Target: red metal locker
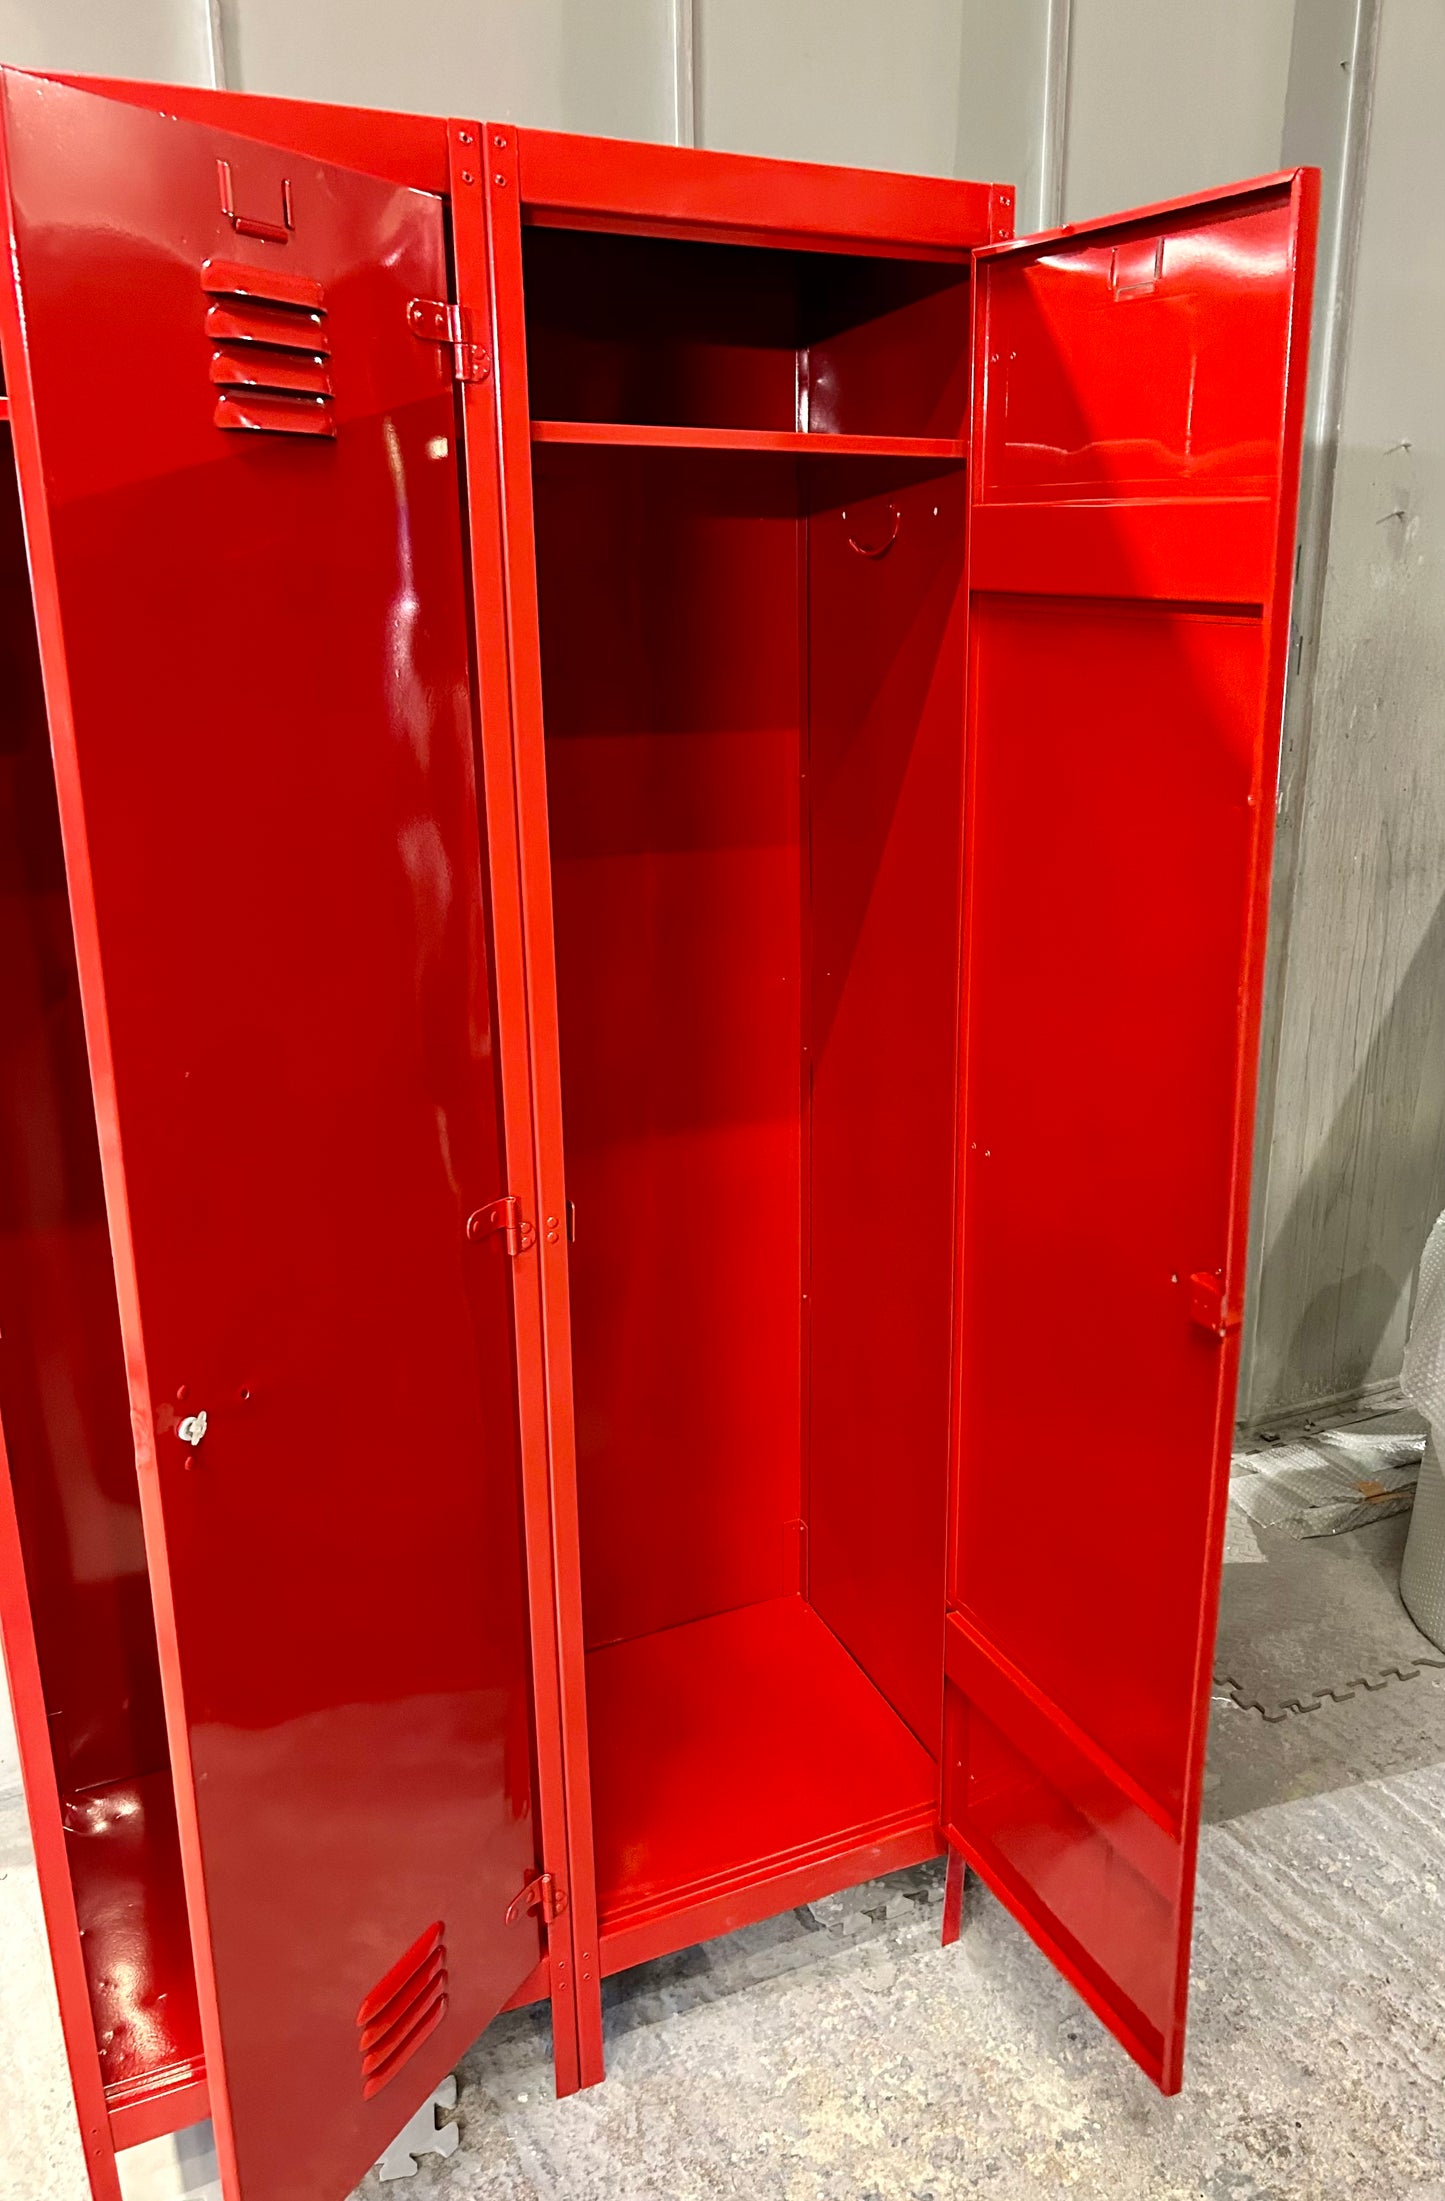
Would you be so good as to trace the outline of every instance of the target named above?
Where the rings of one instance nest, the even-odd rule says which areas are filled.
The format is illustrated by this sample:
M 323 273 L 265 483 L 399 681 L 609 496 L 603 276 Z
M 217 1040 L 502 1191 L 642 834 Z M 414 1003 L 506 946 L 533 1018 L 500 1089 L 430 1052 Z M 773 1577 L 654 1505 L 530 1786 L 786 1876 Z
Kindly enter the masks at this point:
M 1313 178 L 1289 176 L 1015 245 L 1007 187 L 868 174 L 169 88 L 5 75 L 5 147 L 16 286 L 0 299 L 94 1109 L 71 1025 L 48 1041 L 78 1144 L 63 1251 L 98 1309 L 82 1337 L 32 1281 L 58 1258 L 24 1211 L 0 1261 L 0 1290 L 42 1312 L 6 1336 L 0 1388 L 17 1508 L 0 1516 L 0 1599 L 67 2037 L 98 2195 L 116 2193 L 112 2147 L 213 2110 L 229 2201 L 344 2192 L 501 2004 L 551 1994 L 559 2092 L 600 2077 L 602 1975 L 945 1848 L 972 1861 L 1162 2086 L 1177 2087 L 1206 1692 L 1230 1412 L 1313 217 Z M 120 1494 L 134 1688 L 112 1632 L 73 1668 L 136 1762 L 112 1771 L 62 1716 L 55 1616 L 77 1584 L 37 1566 L 41 1516 Z M 76 1917 L 105 1884 L 104 1916 L 193 2016 L 185 2042 L 133 2025 L 134 2072 L 101 2065 Z M 106 1803 L 122 1772 L 166 1786 L 162 1698 L 180 1846 L 164 1915 L 83 1861 L 161 1823 Z M 24 1355 L 88 1358 L 99 1441 L 74 1459 L 37 1448 Z M 1105 1380 L 1158 1435 L 1152 1507 L 1111 1510 Z M 1045 1391 L 1059 1446 L 1019 1462 L 1008 1414 Z M 0 1058 L 0 1120 L 17 1140 L 36 1091 L 19 1050 Z M 142 1577 L 122 1374 L 128 1379 L 156 1638 L 132 1592 Z M 100 1172 L 119 1304 L 106 1331 Z M 153 1716 L 116 1721 L 102 1673 Z M 51 881 L 44 938 L 70 939 Z

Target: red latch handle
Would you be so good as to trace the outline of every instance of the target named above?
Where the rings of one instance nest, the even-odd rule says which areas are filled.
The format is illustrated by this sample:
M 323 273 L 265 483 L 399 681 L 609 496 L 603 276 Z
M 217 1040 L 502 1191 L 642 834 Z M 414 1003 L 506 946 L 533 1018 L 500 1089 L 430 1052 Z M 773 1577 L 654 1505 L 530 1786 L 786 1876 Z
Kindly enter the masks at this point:
M 275 243 L 286 244 L 294 227 L 289 179 L 283 179 L 281 185 L 282 221 L 277 223 L 240 213 L 236 207 L 231 167 L 228 161 L 223 158 L 217 160 L 218 178 L 222 210 L 237 233 Z
M 1221 1341 L 1240 1326 L 1242 1317 L 1238 1311 L 1226 1307 L 1226 1288 L 1223 1278 L 1215 1272 L 1196 1272 L 1190 1276 L 1190 1319 Z

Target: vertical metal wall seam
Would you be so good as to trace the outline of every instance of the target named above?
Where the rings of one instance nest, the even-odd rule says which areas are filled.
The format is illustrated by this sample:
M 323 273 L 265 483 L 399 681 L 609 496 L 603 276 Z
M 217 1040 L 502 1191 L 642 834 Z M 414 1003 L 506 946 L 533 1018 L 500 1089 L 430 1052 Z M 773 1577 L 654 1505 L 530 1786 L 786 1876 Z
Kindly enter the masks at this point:
M 216 89 L 226 89 L 231 82 L 224 0 L 196 0 L 201 15 L 202 45 L 209 86 Z
M 1258 1160 L 1252 1193 L 1238 1415 L 1247 1424 L 1262 1410 L 1258 1379 L 1262 1276 L 1272 1203 L 1274 1125 L 1282 1099 L 1278 1082 L 1306 777 L 1313 720 L 1316 663 L 1328 564 L 1335 474 L 1344 405 L 1346 370 L 1366 176 L 1381 0 L 1343 0 L 1348 14 L 1332 44 L 1346 49 L 1338 65 L 1345 82 L 1332 145 L 1320 143 L 1318 114 L 1292 112 L 1295 83 L 1308 73 L 1308 40 L 1320 41 L 1325 23 L 1318 0 L 1296 0 L 1291 95 L 1284 120 L 1282 158 L 1322 167 L 1321 242 L 1314 314 L 1291 635 L 1291 656 L 1284 709 L 1258 1082 L 1255 1149 Z
M 679 146 L 694 146 L 700 143 L 697 60 L 698 42 L 697 0 L 672 0 L 671 26 L 674 142 Z
M 1037 203 L 1034 221 L 1027 226 L 1046 230 L 1063 224 L 1067 163 L 1072 20 L 1070 0 L 1047 0 Z

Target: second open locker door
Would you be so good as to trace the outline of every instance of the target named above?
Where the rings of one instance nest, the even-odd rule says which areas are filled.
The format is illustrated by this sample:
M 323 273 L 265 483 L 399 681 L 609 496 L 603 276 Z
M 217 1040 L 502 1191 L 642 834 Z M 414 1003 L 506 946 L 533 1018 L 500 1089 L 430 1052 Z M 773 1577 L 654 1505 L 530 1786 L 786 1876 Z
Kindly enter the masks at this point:
M 943 1796 L 946 1832 L 1166 2093 L 1180 2086 L 1194 1876 L 1243 1290 L 1253 1098 L 1294 538 L 1317 179 L 1305 170 L 976 255 L 958 1344 Z

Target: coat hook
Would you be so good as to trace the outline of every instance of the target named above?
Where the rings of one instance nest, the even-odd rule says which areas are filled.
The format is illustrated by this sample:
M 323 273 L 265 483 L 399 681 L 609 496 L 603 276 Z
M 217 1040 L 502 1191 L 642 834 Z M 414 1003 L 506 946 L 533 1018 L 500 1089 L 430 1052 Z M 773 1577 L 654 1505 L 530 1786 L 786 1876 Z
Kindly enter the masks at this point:
M 848 539 L 851 548 L 860 555 L 870 558 L 878 558 L 884 556 L 897 538 L 901 523 L 901 515 L 898 507 L 890 502 L 872 526 L 862 529 L 862 536 L 849 528 Z M 845 528 L 849 527 L 849 512 L 845 507 L 840 514 Z M 880 533 L 880 524 L 887 529 Z

